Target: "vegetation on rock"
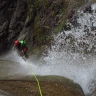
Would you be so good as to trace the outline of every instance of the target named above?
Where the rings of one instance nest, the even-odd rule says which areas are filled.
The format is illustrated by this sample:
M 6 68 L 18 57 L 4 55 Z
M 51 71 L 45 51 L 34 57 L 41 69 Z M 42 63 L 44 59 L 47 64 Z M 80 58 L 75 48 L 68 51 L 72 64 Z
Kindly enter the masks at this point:
M 70 15 L 71 11 L 79 7 L 85 3 L 87 1 L 85 0 L 48 0 L 12 0 L 14 1 L 8 0 L 4 0 L 6 1 L 1 0 L 0 9 L 1 10 L 0 13 L 0 33 L 0 51 L 1 49 L 0 53 L 7 51 L 12 48 L 14 40 L 18 39 L 22 39 L 26 41 L 28 44 L 29 52 L 36 48 L 40 50 L 39 48 L 42 48 L 42 46 L 47 44 L 48 45 L 50 46 L 50 43 L 52 39 L 52 37 L 51 37 L 54 31 L 55 34 L 59 32 L 64 26 L 69 15 Z
M 34 18 L 29 20 L 32 20 L 33 23 L 31 27 L 32 27 L 33 36 L 32 41 L 33 41 L 33 45 L 32 48 L 35 44 L 35 48 L 38 47 L 40 47 L 36 49 L 43 48 L 39 46 L 45 45 L 48 44 L 46 45 L 50 45 L 51 40 L 52 38 L 51 36 L 53 32 L 56 33 L 57 33 L 64 28 L 64 26 L 68 17 L 69 14 L 70 16 L 70 12 L 75 9 L 79 7 L 87 1 L 85 0 L 81 0 L 83 1 L 77 0 L 28 0 L 28 17 L 32 18 Z

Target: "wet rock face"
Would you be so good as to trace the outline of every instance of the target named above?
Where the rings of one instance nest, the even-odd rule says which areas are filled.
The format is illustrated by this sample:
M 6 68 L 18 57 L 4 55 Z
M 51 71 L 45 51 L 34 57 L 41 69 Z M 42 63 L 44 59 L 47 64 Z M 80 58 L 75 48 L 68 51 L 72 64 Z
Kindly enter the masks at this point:
M 26 15 L 26 2 L 23 0 L 1 0 L 0 3 L 0 53 L 1 53 L 8 50 L 11 46 L 13 44 L 13 40 L 18 37 L 18 36 L 20 33 L 20 32 L 23 28 L 26 16 L 25 13 Z
M 37 84 L 35 81 L 0 81 L 0 90 L 1 88 L 4 92 L 8 93 L 13 96 L 15 95 L 16 96 L 40 96 Z M 41 80 L 40 84 L 42 92 L 42 95 L 45 96 L 85 96 L 80 89 L 75 87 L 76 88 L 72 88 L 72 86 L 68 86 L 68 87 L 62 83 L 57 81 L 52 82 L 48 81 L 44 81 L 42 82 Z M 8 95 L 4 94 L 7 96 L 10 96 Z
M 64 12 L 64 17 L 67 17 L 66 14 L 65 10 L 67 10 L 67 6 L 66 4 L 70 3 L 69 1 L 59 0 L 54 0 L 56 1 L 51 0 L 47 0 L 46 2 L 43 0 L 8 0 L 0 0 L 0 54 L 9 50 L 13 45 L 13 41 L 18 38 L 19 39 L 24 39 L 28 44 L 30 51 L 32 50 L 33 46 L 36 47 L 40 46 L 44 44 L 46 45 L 48 43 L 49 45 L 50 37 L 50 31 L 51 31 L 55 28 L 61 25 L 66 22 L 63 19 L 64 19 L 62 15 Z M 62 20 L 65 22 L 62 23 Z M 74 3 L 73 5 L 71 4 L 73 7 Z M 74 0 L 70 0 L 73 1 L 74 1 Z M 76 1 L 77 3 L 77 0 L 75 0 Z M 67 28 L 68 29 L 70 26 Z M 59 29 L 58 27 L 57 29 Z M 31 46 L 32 44 L 32 48 Z
M 96 96 L 96 92 L 94 92 L 92 96 Z

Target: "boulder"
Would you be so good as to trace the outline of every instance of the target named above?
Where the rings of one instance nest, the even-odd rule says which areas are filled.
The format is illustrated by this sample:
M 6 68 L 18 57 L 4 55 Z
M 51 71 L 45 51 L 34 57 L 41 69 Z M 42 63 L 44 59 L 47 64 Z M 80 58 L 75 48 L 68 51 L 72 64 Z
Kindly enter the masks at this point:
M 40 96 L 39 93 L 38 86 L 36 78 L 34 78 L 34 74 L 32 72 L 29 76 L 28 74 L 28 70 L 29 69 L 25 68 L 17 62 L 8 61 L 7 59 L 7 61 L 1 60 L 0 63 L 0 89 L 1 90 L 5 93 L 3 94 L 9 94 L 13 96 Z M 75 83 L 71 80 L 64 77 L 58 76 L 54 76 L 51 75 L 47 76 L 35 76 L 38 78 L 41 88 L 43 96 L 85 96 L 83 91 L 80 85 L 76 83 Z M 1 94 L 2 92 L 0 90 L 0 93 Z

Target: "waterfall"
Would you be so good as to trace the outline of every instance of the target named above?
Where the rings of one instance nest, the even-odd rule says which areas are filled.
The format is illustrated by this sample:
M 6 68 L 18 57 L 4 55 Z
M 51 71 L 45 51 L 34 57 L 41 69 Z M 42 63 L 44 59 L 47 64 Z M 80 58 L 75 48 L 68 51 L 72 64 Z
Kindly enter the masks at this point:
M 68 21 L 66 25 L 71 30 L 65 30 L 66 28 L 64 29 L 56 35 L 53 35 L 54 41 L 52 41 L 52 44 L 51 49 L 46 48 L 47 54 L 43 52 L 43 56 L 40 59 L 33 62 L 33 61 L 29 59 L 26 63 L 22 58 L 21 58 L 18 56 L 16 52 L 9 53 L 8 55 L 1 58 L 1 59 L 8 60 L 16 62 L 18 62 L 24 67 L 24 71 L 26 71 L 28 75 L 32 75 L 32 71 L 37 75 L 43 75 L 41 76 L 48 75 L 57 75 L 66 77 L 72 80 L 76 83 L 80 84 L 85 94 L 92 93 L 96 88 L 96 49 L 96 4 L 93 4 L 92 7 L 92 11 L 91 13 L 87 12 L 83 13 L 85 12 L 82 10 L 76 10 L 74 15 L 70 22 Z
M 64 29 L 56 35 L 52 36 L 54 37 L 54 41 L 52 42 L 51 51 L 50 49 L 46 52 L 48 52 L 47 57 L 45 53 L 44 56 L 46 56 L 42 59 L 45 61 L 46 65 L 46 70 L 50 69 L 50 71 L 46 74 L 57 75 L 58 75 L 66 77 L 71 79 L 75 82 L 79 84 L 80 84 L 83 89 L 85 93 L 86 94 L 91 93 L 96 90 L 96 54 L 96 4 L 93 4 L 91 7 L 91 12 L 80 10 L 75 11 L 75 14 L 70 23 L 69 20 L 66 25 L 67 26 L 69 27 L 69 30 L 65 30 L 66 28 Z

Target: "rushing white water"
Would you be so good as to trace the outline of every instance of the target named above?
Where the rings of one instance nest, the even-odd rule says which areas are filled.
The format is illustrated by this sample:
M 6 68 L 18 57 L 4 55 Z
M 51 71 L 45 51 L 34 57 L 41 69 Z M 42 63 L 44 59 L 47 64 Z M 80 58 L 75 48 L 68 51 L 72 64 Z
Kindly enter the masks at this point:
M 48 73 L 57 75 L 64 76 L 71 79 L 79 84 L 80 84 L 83 89 L 85 93 L 85 94 L 90 93 L 95 90 L 96 90 L 96 58 L 95 53 L 96 47 L 95 42 L 96 35 L 96 31 L 92 30 L 94 31 L 91 30 L 92 27 L 96 27 L 96 4 L 93 4 L 92 7 L 93 13 L 83 13 L 83 11 L 77 11 L 77 14 L 79 18 L 77 20 L 80 25 L 80 29 L 79 26 L 75 28 L 74 27 L 69 31 L 65 31 L 60 33 L 56 36 L 54 37 L 55 41 L 54 45 L 52 47 L 51 52 L 49 49 L 48 54 L 48 56 L 43 59 L 46 61 L 47 68 L 50 69 Z M 68 38 L 69 39 L 65 40 L 68 35 L 70 35 L 71 33 L 71 37 L 73 37 L 74 42 L 72 42 L 73 44 L 70 44 L 70 43 L 72 39 Z M 86 50 L 91 52 L 89 55 L 85 56 L 85 52 L 84 54 L 85 48 L 88 49 Z M 80 42 L 84 42 L 85 44 L 83 45 L 84 48 L 78 46 Z M 85 28 L 83 27 L 86 25 L 89 31 L 87 31 L 88 33 L 84 32 Z M 74 47 L 75 44 L 75 53 L 72 52 L 72 48 Z M 95 47 L 95 48 L 92 53 L 92 45 L 93 46 Z M 84 47 L 84 46 L 86 44 L 89 46 L 87 46 L 88 48 Z M 89 32 L 91 34 L 89 37 Z M 95 55 L 91 55 L 94 53 Z M 76 51 L 79 50 L 79 52 Z
M 26 71 L 26 75 L 32 75 L 32 71 L 33 72 L 38 75 L 57 75 L 66 77 L 73 80 L 75 82 L 81 85 L 82 89 L 84 90 L 85 94 L 90 93 L 95 90 L 96 74 L 96 58 L 94 54 L 94 56 L 90 55 L 85 56 L 83 52 L 84 50 L 84 49 L 78 46 L 78 42 L 80 42 L 82 41 L 88 44 L 88 50 L 90 51 L 93 45 L 95 45 L 95 35 L 94 37 L 95 31 L 91 31 L 91 26 L 96 26 L 96 12 L 95 14 L 96 9 L 95 4 L 92 6 L 93 12 L 92 14 L 86 13 L 81 12 L 83 11 L 77 11 L 78 17 L 79 15 L 78 21 L 81 25 L 79 29 L 79 27 L 73 28 L 69 31 L 67 31 L 61 32 L 56 36 L 54 36 L 54 45 L 52 45 L 52 49 L 50 50 L 48 50 L 48 55 L 44 57 L 43 57 L 39 60 L 35 61 L 37 62 L 32 62 L 32 60 L 29 60 L 25 62 L 22 58 L 18 56 L 16 52 L 13 51 L 7 55 L 1 58 L 1 59 L 8 60 L 20 63 L 24 69 L 22 70 Z M 73 48 L 71 47 L 70 46 L 70 42 L 69 38 L 65 43 L 65 39 L 70 33 L 75 39 L 74 43 L 77 51 L 78 48 L 79 52 L 76 51 L 75 53 L 70 51 L 73 51 L 69 49 Z M 84 31 L 84 25 L 88 25 L 87 26 L 93 37 L 86 38 L 86 34 Z M 67 50 L 68 48 L 69 50 L 69 51 Z M 63 33 L 65 32 L 65 34 Z M 66 46 L 65 44 L 66 42 Z M 85 39 L 82 39 L 83 38 Z
M 48 56 L 47 56 L 43 58 L 45 65 L 41 66 L 38 67 L 37 70 L 34 70 L 37 75 L 39 71 L 39 75 L 58 75 L 66 77 L 71 79 L 75 82 L 79 84 L 80 84 L 83 89 L 85 93 L 85 94 L 90 93 L 96 89 L 96 58 L 95 60 L 96 56 L 91 54 L 95 54 L 96 45 L 95 40 L 96 34 L 94 30 L 92 32 L 91 28 L 94 27 L 96 27 L 96 6 L 94 3 L 92 6 L 93 13 L 83 13 L 83 11 L 78 10 L 77 13 L 78 17 L 79 17 L 77 21 L 81 25 L 75 28 L 74 27 L 69 31 L 60 32 L 57 36 L 54 36 L 54 43 L 51 49 L 51 50 L 48 51 Z M 76 48 L 76 51 L 75 53 L 71 52 L 72 47 L 69 47 L 73 45 L 69 43 L 71 42 L 70 38 L 66 40 L 65 40 L 68 35 L 69 35 L 71 34 L 75 40 L 74 39 L 74 44 Z M 88 44 L 88 48 L 85 47 L 83 48 L 77 45 L 81 42 L 85 42 L 83 43 Z M 92 53 L 88 54 L 90 55 L 85 56 L 84 50 L 85 50 L 85 48 Z M 86 28 L 83 27 L 86 25 L 89 31 L 84 31 Z M 93 51 L 92 50 L 92 46 L 94 46 L 95 48 Z M 90 32 L 90 34 L 92 35 L 88 36 Z M 77 51 L 77 50 L 79 50 L 79 54 Z M 72 26 L 74 25 L 69 24 Z
M 88 58 L 83 58 L 78 54 L 69 54 L 65 52 L 53 52 L 51 50 L 48 56 L 48 57 L 43 58 L 44 62 L 42 63 L 40 60 L 35 63 L 31 61 L 27 61 L 26 63 L 23 59 L 18 59 L 21 57 L 17 56 L 17 60 L 15 57 L 16 62 L 15 60 L 16 63 L 18 61 L 21 65 L 22 63 L 22 67 L 18 69 L 16 66 L 13 67 L 17 69 L 15 70 L 13 70 L 11 74 L 11 75 L 13 74 L 14 75 L 13 71 L 17 72 L 19 71 L 18 75 L 19 74 L 21 74 L 21 71 L 26 71 L 25 75 L 33 75 L 32 72 L 33 72 L 37 75 L 42 75 L 40 76 L 49 75 L 57 75 L 66 77 L 81 85 L 81 88 L 82 86 L 84 92 L 86 93 L 84 94 L 90 93 L 92 87 L 94 91 L 94 86 L 95 86 L 93 82 L 96 80 L 96 59 L 94 58 L 86 59 Z M 8 56 L 10 58 L 6 58 L 8 61 L 9 59 L 11 62 L 12 58 L 11 61 L 10 59 L 12 55 L 12 57 L 16 56 L 16 54 L 13 55 L 14 52 L 11 52 L 13 53 Z

